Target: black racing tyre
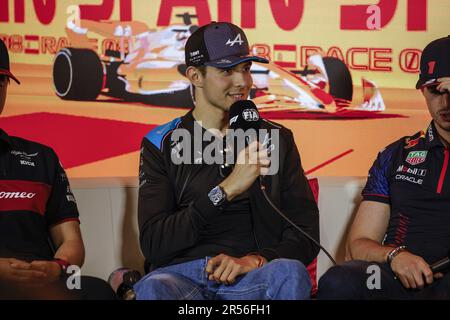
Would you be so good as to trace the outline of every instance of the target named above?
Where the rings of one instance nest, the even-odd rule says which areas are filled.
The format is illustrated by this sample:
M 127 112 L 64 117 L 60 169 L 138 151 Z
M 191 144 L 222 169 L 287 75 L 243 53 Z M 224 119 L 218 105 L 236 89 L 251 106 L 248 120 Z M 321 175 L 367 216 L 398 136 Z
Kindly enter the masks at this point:
M 325 66 L 329 81 L 330 93 L 334 98 L 342 99 L 352 101 L 353 91 L 353 86 L 351 74 L 344 62 L 339 59 L 332 57 L 323 57 L 323 61 Z
M 106 95 L 124 100 L 130 99 L 129 94 L 126 90 L 126 84 L 125 80 L 123 76 L 119 76 L 118 69 L 123 63 L 122 61 L 114 61 L 116 62 L 105 63 L 106 73 L 107 75 L 105 87 L 108 88 Z
M 55 92 L 61 99 L 70 100 L 77 100 L 86 101 L 95 100 L 102 89 L 103 83 L 103 66 L 96 52 L 90 49 L 64 48 L 58 52 L 54 59 L 53 70 L 53 79 Z

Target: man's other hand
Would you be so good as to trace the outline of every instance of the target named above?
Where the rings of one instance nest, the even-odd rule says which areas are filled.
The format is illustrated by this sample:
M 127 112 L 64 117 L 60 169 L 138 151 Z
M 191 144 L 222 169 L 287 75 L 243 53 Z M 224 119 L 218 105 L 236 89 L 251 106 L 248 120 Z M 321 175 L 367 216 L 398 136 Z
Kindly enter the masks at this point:
M 394 258 L 391 263 L 391 269 L 399 279 L 405 288 L 412 289 L 422 289 L 425 285 L 433 283 L 433 279 L 441 278 L 442 274 L 438 273 L 434 275 L 429 265 L 425 261 L 422 257 L 418 256 L 406 251 L 402 251 L 396 256 Z
M 239 258 L 232 257 L 224 254 L 219 255 L 214 257 L 209 260 L 205 270 L 208 276 L 208 279 L 216 281 L 218 283 L 222 283 L 228 285 L 234 283 L 237 276 L 245 274 L 261 266 L 268 261 L 263 257 L 258 255 L 249 255 Z
M 14 283 L 23 285 L 36 286 L 42 285 L 46 276 L 46 274 L 40 270 L 33 269 L 31 263 L 20 260 L 13 258 L 0 258 L 0 282 L 14 284 Z

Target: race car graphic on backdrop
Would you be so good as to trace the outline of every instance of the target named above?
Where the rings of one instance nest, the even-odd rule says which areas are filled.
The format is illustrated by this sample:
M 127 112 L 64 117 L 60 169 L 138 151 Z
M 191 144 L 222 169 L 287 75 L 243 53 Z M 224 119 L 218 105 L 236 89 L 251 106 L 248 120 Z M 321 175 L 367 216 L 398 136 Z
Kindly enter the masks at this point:
M 185 76 L 184 49 L 187 38 L 199 27 L 191 22 L 197 16 L 186 13 L 178 16 L 184 23 L 172 25 L 158 30 L 152 30 L 141 22 L 96 21 L 90 20 L 68 21 L 66 30 L 71 46 L 61 50 L 56 54 L 53 65 L 53 81 L 56 94 L 62 99 L 87 101 L 96 100 L 99 95 L 104 95 L 124 101 L 139 102 L 155 106 L 189 108 L 193 107 L 190 84 Z M 345 63 L 336 58 L 316 54 L 309 57 L 307 66 L 302 70 L 289 70 L 272 63 L 267 65 L 253 64 L 251 70 L 254 80 L 254 85 L 250 95 L 263 115 L 269 118 L 323 118 L 371 118 L 385 110 L 385 105 L 379 89 L 372 80 L 362 79 L 363 101 L 362 105 L 353 105 L 353 84 L 351 74 Z M 117 45 L 99 55 L 94 44 L 89 39 L 89 33 L 114 40 Z M 386 114 L 379 117 L 390 117 Z

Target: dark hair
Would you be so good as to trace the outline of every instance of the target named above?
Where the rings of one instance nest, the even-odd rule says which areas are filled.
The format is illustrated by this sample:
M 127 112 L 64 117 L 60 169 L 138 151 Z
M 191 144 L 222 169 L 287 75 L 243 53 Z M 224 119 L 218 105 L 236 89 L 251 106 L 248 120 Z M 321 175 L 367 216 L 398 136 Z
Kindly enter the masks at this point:
M 196 67 L 198 69 L 202 75 L 203 76 L 205 76 L 207 72 L 207 66 L 203 65 L 202 66 Z

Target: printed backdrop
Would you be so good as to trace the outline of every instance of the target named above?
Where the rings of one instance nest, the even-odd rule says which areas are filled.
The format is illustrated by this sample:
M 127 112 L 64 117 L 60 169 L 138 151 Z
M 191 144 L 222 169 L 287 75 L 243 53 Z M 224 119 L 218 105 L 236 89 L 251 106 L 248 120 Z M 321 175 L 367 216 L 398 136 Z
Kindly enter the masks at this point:
M 450 28 L 450 2 L 446 0 L 313 0 L 284 1 L 280 0 L 110 0 L 98 1 L 34 0 L 0 0 L 0 35 L 10 50 L 13 71 L 23 83 L 19 86 L 11 82 L 6 107 L 0 119 L 0 126 L 10 133 L 48 144 L 56 150 L 71 177 L 137 177 L 140 140 L 153 127 L 185 114 L 191 106 L 188 83 L 184 77 L 184 42 L 197 27 L 213 21 L 231 21 L 244 29 L 254 52 L 270 58 L 270 66 L 254 66 L 252 70 L 255 81 L 252 97 L 259 108 L 263 117 L 279 122 L 293 130 L 305 169 L 310 176 L 365 176 L 378 151 L 394 140 L 427 127 L 430 118 L 420 91 L 413 90 L 418 74 L 421 49 L 431 40 L 448 35 Z

